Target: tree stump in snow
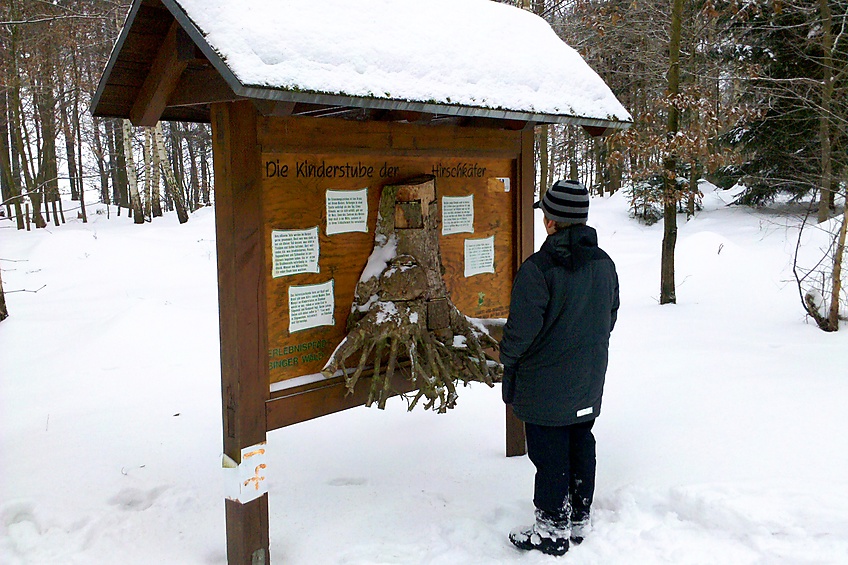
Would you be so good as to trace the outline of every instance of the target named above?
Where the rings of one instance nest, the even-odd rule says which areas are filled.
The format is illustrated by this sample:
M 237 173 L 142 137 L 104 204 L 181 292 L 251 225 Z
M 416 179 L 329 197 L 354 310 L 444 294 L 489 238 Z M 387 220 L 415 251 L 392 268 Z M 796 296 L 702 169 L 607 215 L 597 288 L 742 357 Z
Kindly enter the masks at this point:
M 439 242 L 439 222 L 434 176 L 421 176 L 398 185 L 383 187 L 375 235 L 375 245 L 357 286 L 347 325 L 348 334 L 334 351 L 321 373 L 328 377 L 342 369 L 349 393 L 353 391 L 366 367 L 373 367 L 367 407 L 376 402 L 381 410 L 392 393 L 391 384 L 396 370 L 403 371 L 414 383 L 417 391 L 412 394 L 409 410 L 426 397 L 425 408 L 443 412 L 454 407 L 457 399 L 456 382 L 482 381 L 491 386 L 500 378 L 501 366 L 489 359 L 484 350 L 498 345 L 482 327 L 477 327 L 453 305 L 448 295 L 444 281 Z M 356 370 L 350 375 L 344 361 L 358 352 L 359 356 Z

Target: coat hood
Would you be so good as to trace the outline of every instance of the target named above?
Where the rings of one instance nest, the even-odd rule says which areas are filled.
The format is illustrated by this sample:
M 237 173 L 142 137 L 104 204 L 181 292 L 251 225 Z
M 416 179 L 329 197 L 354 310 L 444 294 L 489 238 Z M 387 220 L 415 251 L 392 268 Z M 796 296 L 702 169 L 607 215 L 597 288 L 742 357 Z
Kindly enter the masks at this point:
M 583 266 L 591 259 L 598 244 L 597 234 L 595 229 L 584 224 L 576 224 L 548 236 L 540 250 L 550 254 L 557 263 L 562 264 L 569 270 L 576 270 Z

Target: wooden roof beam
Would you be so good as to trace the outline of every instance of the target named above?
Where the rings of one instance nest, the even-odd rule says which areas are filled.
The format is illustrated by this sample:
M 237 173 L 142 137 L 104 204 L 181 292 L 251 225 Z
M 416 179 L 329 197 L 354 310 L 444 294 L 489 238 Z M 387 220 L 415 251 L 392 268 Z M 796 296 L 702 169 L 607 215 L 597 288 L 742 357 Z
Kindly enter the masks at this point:
M 137 126 L 153 126 L 158 122 L 168 103 L 169 99 L 176 88 L 182 74 L 188 66 L 189 58 L 185 54 L 184 40 L 178 37 L 179 33 L 184 33 L 177 22 L 173 21 L 169 30 L 153 62 L 149 72 L 130 111 L 130 121 Z
M 602 137 L 612 133 L 615 131 L 613 128 L 600 126 L 588 126 L 584 125 L 583 128 L 590 136 L 594 138 L 598 137 Z
M 182 74 L 172 92 L 167 103 L 168 107 L 204 105 L 220 102 L 227 102 L 242 99 L 235 94 L 218 72 L 213 68 L 194 69 L 190 66 Z
M 253 103 L 256 108 L 263 116 L 285 117 L 292 116 L 297 105 L 295 102 L 287 101 L 263 100 L 253 99 Z

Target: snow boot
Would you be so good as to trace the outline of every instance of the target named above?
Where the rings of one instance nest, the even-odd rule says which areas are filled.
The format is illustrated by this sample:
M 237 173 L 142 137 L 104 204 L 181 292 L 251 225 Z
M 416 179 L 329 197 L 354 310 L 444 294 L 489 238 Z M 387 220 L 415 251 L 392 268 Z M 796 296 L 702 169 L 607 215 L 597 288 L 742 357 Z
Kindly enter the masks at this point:
M 562 556 L 569 550 L 570 531 L 567 519 L 536 509 L 536 521 L 534 525 L 518 531 L 514 531 L 509 534 L 510 541 L 518 548 L 524 550 L 537 550 L 549 555 Z
M 585 538 L 591 531 L 591 526 L 588 518 L 584 520 L 573 522 L 571 526 L 570 537 L 570 542 L 574 545 L 578 545 L 583 542 Z

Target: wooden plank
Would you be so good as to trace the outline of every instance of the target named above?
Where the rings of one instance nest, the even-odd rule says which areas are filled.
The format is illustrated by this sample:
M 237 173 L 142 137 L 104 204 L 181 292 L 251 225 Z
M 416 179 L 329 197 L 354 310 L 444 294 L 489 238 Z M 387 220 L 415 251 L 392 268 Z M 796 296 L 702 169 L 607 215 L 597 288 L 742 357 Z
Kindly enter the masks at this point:
M 98 106 L 98 112 L 101 106 L 110 106 L 125 108 L 129 109 L 138 92 L 138 87 L 123 85 L 113 85 L 109 84 L 104 91 Z
M 181 107 L 167 108 L 163 111 L 162 120 L 182 121 L 202 123 L 210 123 L 210 112 L 208 107 L 202 106 L 179 106 Z M 98 111 L 96 115 L 99 117 L 108 117 L 127 118 L 129 114 L 129 104 L 114 104 L 110 103 L 98 105 Z
M 170 25 L 169 21 L 164 30 L 160 30 L 141 31 L 140 26 L 134 25 L 127 37 L 120 54 L 120 60 L 151 64 L 162 44 L 162 40 L 166 35 Z
M 226 524 L 226 534 L 228 545 L 228 565 L 270 565 L 269 546 L 269 536 L 268 509 L 269 501 L 267 494 L 244 505 L 230 500 L 225 500 Z M 246 557 L 244 551 L 237 553 L 231 546 L 231 540 L 252 540 L 258 537 L 261 538 L 257 543 L 261 546 Z M 248 545 L 244 547 L 252 547 Z
M 521 132 L 522 153 L 519 162 L 519 187 L 518 208 L 516 216 L 518 223 L 517 235 L 519 239 L 515 249 L 518 251 L 516 268 L 534 252 L 534 215 L 533 206 L 535 199 L 535 184 L 534 129 L 532 124 Z
M 223 439 L 224 453 L 239 463 L 242 449 L 266 441 L 265 403 L 269 398 L 268 375 L 266 359 L 267 343 L 265 309 L 264 247 L 262 237 L 262 201 L 259 180 L 259 149 L 256 136 L 256 112 L 250 101 L 214 105 L 212 109 L 213 143 L 216 201 L 216 236 L 218 271 L 220 340 L 221 346 Z M 269 562 L 268 504 L 267 495 L 246 504 L 227 502 L 225 506 L 227 529 L 227 552 L 229 565 L 246 565 Z
M 180 77 L 188 64 L 187 60 L 182 60 L 178 57 L 177 34 L 180 25 L 174 20 L 155 58 L 130 112 L 130 121 L 137 126 L 155 126 L 162 114 L 172 93 L 176 87 Z
M 520 132 L 506 130 L 449 126 L 430 127 L 425 125 L 395 122 L 358 122 L 329 118 L 315 120 L 295 116 L 284 119 L 268 117 L 260 119 L 259 140 L 266 152 L 280 152 L 295 151 L 303 153 L 355 153 L 362 154 L 380 152 L 386 155 L 416 155 L 437 154 L 470 155 L 517 158 L 521 151 Z
M 522 154 L 519 160 L 518 183 L 519 194 L 516 200 L 516 237 L 514 245 L 515 259 L 515 273 L 523 261 L 534 252 L 533 206 L 535 194 L 535 177 L 534 134 L 533 126 L 529 126 L 521 132 Z M 526 455 L 526 445 L 524 425 L 513 413 L 511 406 L 507 405 L 505 415 L 506 437 L 506 453 L 507 457 Z
M 210 111 L 208 106 L 182 106 L 184 107 L 166 108 L 161 119 L 165 121 L 180 121 L 202 123 L 210 123 Z
M 226 82 L 214 68 L 206 69 L 188 69 L 183 72 L 168 101 L 168 107 L 207 104 L 232 101 L 239 99 Z
M 276 395 L 266 403 L 268 431 L 349 409 L 362 406 L 366 403 L 370 384 L 368 378 L 363 377 L 353 393 L 348 394 L 343 379 L 337 378 L 305 388 L 300 388 L 296 393 Z M 407 393 L 413 390 L 412 384 L 405 375 L 405 371 L 398 369 L 392 380 L 392 389 L 395 394 Z
M 254 104 L 261 115 L 266 116 L 286 117 L 292 115 L 298 103 L 293 102 L 288 102 L 269 100 L 263 100 L 253 99 Z
M 524 423 L 515 416 L 511 405 L 505 405 L 506 432 L 506 457 L 524 456 L 527 452 Z
M 156 25 L 171 14 L 160 0 L 144 0 L 135 18 L 134 23 L 138 23 L 144 28 Z M 166 24 L 160 31 L 166 31 L 168 27 Z
M 130 86 L 136 88 L 140 88 L 144 81 L 146 74 L 150 66 L 141 63 L 119 60 L 112 69 L 109 78 L 109 86 Z

